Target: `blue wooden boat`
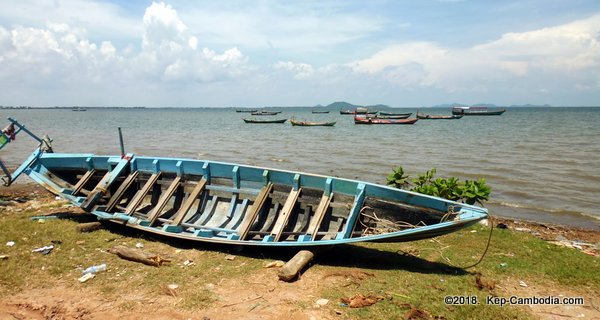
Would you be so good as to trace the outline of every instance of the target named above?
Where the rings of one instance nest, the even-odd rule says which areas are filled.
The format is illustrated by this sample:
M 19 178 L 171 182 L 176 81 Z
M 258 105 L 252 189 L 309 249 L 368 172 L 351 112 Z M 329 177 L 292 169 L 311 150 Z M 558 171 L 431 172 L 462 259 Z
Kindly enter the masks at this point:
M 56 153 L 49 146 L 49 138 L 41 139 L 11 118 L 12 129 L 2 134 L 0 149 L 11 143 L 15 134 L 25 131 L 41 144 L 12 174 L 2 164 L 2 170 L 9 176 L 4 179 L 7 186 L 24 173 L 43 187 L 102 220 L 106 220 L 154 234 L 195 241 L 235 245 L 291 247 L 308 247 L 369 241 L 378 242 L 402 242 L 434 237 L 453 232 L 488 217 L 487 209 L 366 182 L 326 176 L 213 161 L 177 158 L 145 157 L 125 153 L 121 139 L 121 155 L 107 155 Z

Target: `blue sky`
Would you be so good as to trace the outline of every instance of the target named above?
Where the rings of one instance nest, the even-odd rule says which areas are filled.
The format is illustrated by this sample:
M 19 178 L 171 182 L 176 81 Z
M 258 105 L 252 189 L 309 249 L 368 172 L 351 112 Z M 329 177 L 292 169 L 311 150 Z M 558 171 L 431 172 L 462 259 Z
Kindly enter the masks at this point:
M 579 105 L 600 105 L 600 2 L 596 0 L 532 1 L 468 1 L 450 0 L 428 1 L 250 1 L 130 1 L 36 0 L 0 1 L 0 105 L 175 106 L 179 107 L 287 105 L 291 106 L 325 104 L 341 100 L 359 104 L 382 103 L 399 107 L 427 106 L 455 102 L 467 103 Z

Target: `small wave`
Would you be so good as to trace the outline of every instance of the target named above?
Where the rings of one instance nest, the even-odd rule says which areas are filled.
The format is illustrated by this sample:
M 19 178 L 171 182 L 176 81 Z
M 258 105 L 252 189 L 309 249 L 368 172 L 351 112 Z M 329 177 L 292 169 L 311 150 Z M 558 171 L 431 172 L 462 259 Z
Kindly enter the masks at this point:
M 598 220 L 600 220 L 600 216 L 591 213 L 575 211 L 561 209 L 538 207 L 540 206 L 529 205 L 516 203 L 503 201 L 496 201 L 490 200 L 489 203 L 495 205 L 512 208 L 528 210 L 532 210 L 542 212 L 553 214 L 566 215 L 576 215 L 588 217 Z

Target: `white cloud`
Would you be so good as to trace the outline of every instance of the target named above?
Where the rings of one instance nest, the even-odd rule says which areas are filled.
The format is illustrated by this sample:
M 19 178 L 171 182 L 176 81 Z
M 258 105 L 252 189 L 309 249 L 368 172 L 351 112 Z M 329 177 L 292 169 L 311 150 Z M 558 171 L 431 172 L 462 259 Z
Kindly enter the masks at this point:
M 507 33 L 497 40 L 467 48 L 453 48 L 441 46 L 435 43 L 419 42 L 396 44 L 383 49 L 366 59 L 356 61 L 348 64 L 355 72 L 381 76 L 384 79 L 401 86 L 429 86 L 442 88 L 450 92 L 465 90 L 495 90 L 490 84 L 501 82 L 514 82 L 521 78 L 544 77 L 549 75 L 574 77 L 575 81 L 588 81 L 597 77 L 600 72 L 600 42 L 598 36 L 600 32 L 600 14 L 587 19 L 554 27 L 519 33 Z

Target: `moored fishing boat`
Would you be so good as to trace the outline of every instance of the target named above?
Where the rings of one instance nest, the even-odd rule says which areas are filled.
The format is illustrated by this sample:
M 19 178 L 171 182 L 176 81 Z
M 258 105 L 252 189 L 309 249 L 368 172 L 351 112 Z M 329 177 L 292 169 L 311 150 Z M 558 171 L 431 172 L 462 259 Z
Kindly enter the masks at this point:
M 315 110 L 310 111 L 314 114 L 327 114 L 331 111 L 325 111 Z
M 121 143 L 121 155 L 109 155 L 54 153 L 49 146 L 48 139 L 41 139 L 11 118 L 12 127 L 2 133 L 3 141 L 0 148 L 14 142 L 14 136 L 23 130 L 41 144 L 13 173 L 4 172 L 10 176 L 5 180 L 9 185 L 23 173 L 51 192 L 103 220 L 151 233 L 185 240 L 235 245 L 298 247 L 345 244 L 365 241 L 382 242 L 402 242 L 434 237 L 453 232 L 487 218 L 487 209 L 366 182 L 304 173 L 205 160 L 155 157 L 143 157 L 125 153 Z
M 335 122 L 317 122 L 301 121 L 290 119 L 292 126 L 333 126 L 337 123 Z
M 255 113 L 259 111 L 255 109 L 254 109 L 237 109 L 236 112 L 239 113 Z
M 418 119 L 431 120 L 449 120 L 460 119 L 464 116 L 462 115 L 434 115 L 424 114 L 417 112 L 416 116 L 417 116 Z
M 370 116 L 372 115 L 366 115 L 369 117 L 381 119 L 404 119 L 409 118 L 410 114 L 398 115 L 381 115 L 381 113 L 378 115 Z
M 276 115 L 282 112 L 280 111 L 259 111 L 257 112 L 252 112 L 251 115 L 259 116 L 270 115 Z
M 381 111 L 380 110 L 379 115 L 384 116 L 404 116 L 404 118 L 406 118 L 410 117 L 411 114 L 412 116 L 412 112 L 410 113 L 403 113 L 385 112 Z
M 367 125 L 374 124 L 414 124 L 418 120 L 417 118 L 397 119 L 384 119 L 375 117 L 359 116 L 355 116 L 354 119 L 355 124 L 369 124 Z
M 484 106 L 472 106 L 470 107 L 452 107 L 452 115 L 477 116 L 485 116 L 502 115 L 507 109 L 489 109 Z
M 261 124 L 284 123 L 288 120 L 286 119 L 243 119 L 245 123 Z

